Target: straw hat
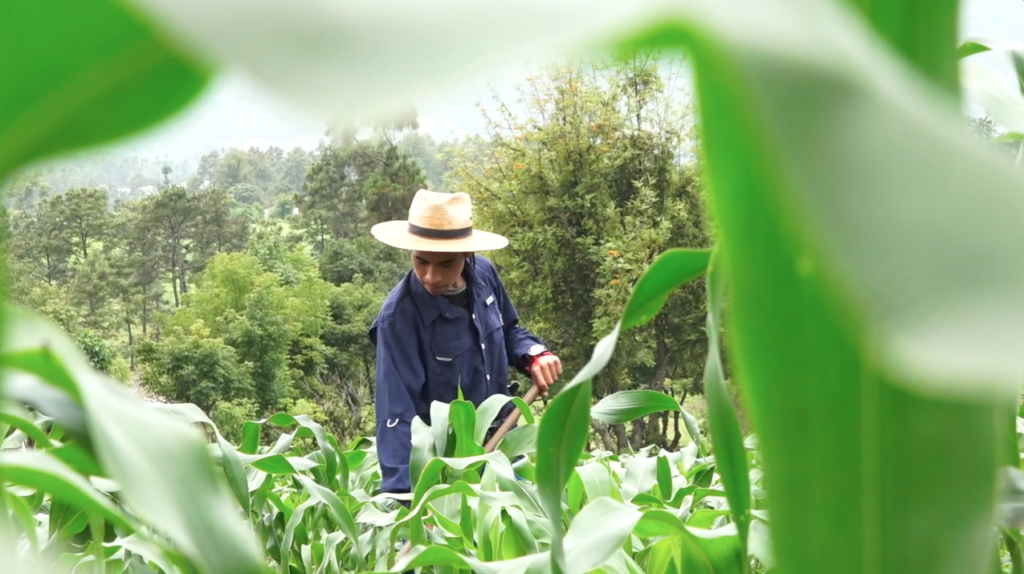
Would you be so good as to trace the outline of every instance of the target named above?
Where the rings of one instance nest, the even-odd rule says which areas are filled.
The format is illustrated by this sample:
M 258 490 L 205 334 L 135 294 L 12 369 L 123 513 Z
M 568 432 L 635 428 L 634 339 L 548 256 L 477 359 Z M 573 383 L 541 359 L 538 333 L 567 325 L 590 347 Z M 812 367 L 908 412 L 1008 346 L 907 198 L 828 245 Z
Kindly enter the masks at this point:
M 465 193 L 443 193 L 420 189 L 415 195 L 409 210 L 408 220 L 390 221 L 375 225 L 371 230 L 372 235 L 385 244 L 402 249 L 437 252 L 469 252 L 501 249 L 508 245 L 508 240 L 501 235 L 473 229 L 472 222 L 472 204 L 470 196 Z

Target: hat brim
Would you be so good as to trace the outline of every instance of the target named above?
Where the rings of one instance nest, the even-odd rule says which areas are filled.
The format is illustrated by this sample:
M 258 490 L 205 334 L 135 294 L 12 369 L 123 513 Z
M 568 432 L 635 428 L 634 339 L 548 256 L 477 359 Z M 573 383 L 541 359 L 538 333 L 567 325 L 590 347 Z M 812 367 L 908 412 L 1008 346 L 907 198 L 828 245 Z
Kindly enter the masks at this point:
M 474 229 L 469 237 L 454 239 L 433 239 L 415 235 L 409 232 L 407 221 L 390 221 L 374 225 L 371 229 L 371 234 L 380 241 L 393 247 L 414 251 L 445 252 L 464 252 L 487 251 L 502 249 L 508 245 L 508 240 L 503 236 L 493 233 Z

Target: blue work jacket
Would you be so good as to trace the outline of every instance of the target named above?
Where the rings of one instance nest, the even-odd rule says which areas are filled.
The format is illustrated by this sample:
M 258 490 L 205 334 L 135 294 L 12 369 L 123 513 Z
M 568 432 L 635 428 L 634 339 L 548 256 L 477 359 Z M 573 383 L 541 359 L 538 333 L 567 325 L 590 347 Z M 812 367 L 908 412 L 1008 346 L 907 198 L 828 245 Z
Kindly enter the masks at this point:
M 469 310 L 452 304 L 443 296 L 434 296 L 427 292 L 412 270 L 389 293 L 369 331 L 370 340 L 376 345 L 376 447 L 380 465 L 383 492 L 401 493 L 410 491 L 409 461 L 411 448 L 411 421 L 416 415 L 429 425 L 431 401 L 449 403 L 457 399 L 459 385 L 465 399 L 477 406 L 494 394 L 509 395 L 508 368 L 513 367 L 525 373 L 524 360 L 529 348 L 541 341 L 518 324 L 518 316 L 491 262 L 479 255 L 467 259 L 463 272 L 469 294 Z

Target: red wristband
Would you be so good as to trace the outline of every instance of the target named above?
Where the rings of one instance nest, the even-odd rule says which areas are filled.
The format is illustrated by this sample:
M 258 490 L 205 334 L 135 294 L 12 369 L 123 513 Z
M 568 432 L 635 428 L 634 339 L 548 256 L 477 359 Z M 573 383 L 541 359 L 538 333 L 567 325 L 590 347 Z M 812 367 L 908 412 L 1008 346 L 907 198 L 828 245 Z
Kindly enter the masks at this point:
M 553 353 L 549 351 L 545 351 L 540 354 L 532 358 L 531 364 L 526 366 L 526 371 L 529 373 L 538 359 L 544 356 L 552 355 Z

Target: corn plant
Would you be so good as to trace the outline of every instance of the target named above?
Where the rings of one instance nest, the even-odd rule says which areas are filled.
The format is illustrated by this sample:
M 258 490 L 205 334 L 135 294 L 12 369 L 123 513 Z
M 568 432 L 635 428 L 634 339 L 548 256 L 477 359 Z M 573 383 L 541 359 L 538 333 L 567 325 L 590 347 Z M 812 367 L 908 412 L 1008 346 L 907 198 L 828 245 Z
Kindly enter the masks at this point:
M 582 478 L 604 463 L 582 459 L 592 407 L 590 381 L 614 351 L 617 334 L 650 318 L 673 287 L 705 270 L 693 254 L 668 253 L 637 286 L 620 324 L 594 349 L 594 357 L 551 402 L 537 427 L 530 479 L 520 481 L 506 454 L 425 457 L 409 508 L 385 509 L 372 495 L 353 513 L 372 456 L 361 444 L 344 451 L 307 422 L 271 418 L 263 426 L 285 425 L 309 452 L 205 440 L 177 414 L 146 408 L 94 373 L 59 335 L 32 317 L 8 310 L 4 317 L 4 422 L 37 448 L 6 454 L 0 466 L 6 531 L 20 525 L 19 543 L 35 551 L 59 547 L 75 564 L 91 559 L 97 568 L 225 573 L 306 568 L 383 569 L 416 568 L 574 572 L 669 568 L 690 572 L 748 569 L 747 550 L 764 542 L 758 512 L 767 508 L 775 567 L 787 573 L 978 572 L 997 568 L 997 467 L 1019 467 L 1019 452 L 1010 448 L 1024 337 L 1024 277 L 1015 248 L 1023 243 L 1021 174 L 967 137 L 959 120 L 955 1 L 792 0 L 489 2 L 312 2 L 299 5 L 235 0 L 84 0 L 70 4 L 6 2 L 0 6 L 0 178 L 33 161 L 122 137 L 168 118 L 196 96 L 217 66 L 238 66 L 294 100 L 336 116 L 371 115 L 396 107 L 406 98 L 525 55 L 547 55 L 585 48 L 684 50 L 695 69 L 703 159 L 718 244 L 709 279 L 709 353 L 705 373 L 716 472 L 724 498 L 715 509 L 654 504 L 700 481 L 678 464 L 648 483 L 627 481 L 577 508 Z M 719 333 L 724 319 L 730 356 L 757 439 L 760 475 L 753 480 L 736 422 L 724 399 Z M 1003 526 L 1007 564 L 1020 570 L 1019 533 Z M 727 523 L 690 522 L 701 511 L 727 509 Z M 407 534 L 413 549 L 393 564 L 389 546 Z M 7 544 L 0 559 L 33 554 Z M 755 505 L 754 485 L 769 497 Z M 357 517 L 380 522 L 369 529 Z

